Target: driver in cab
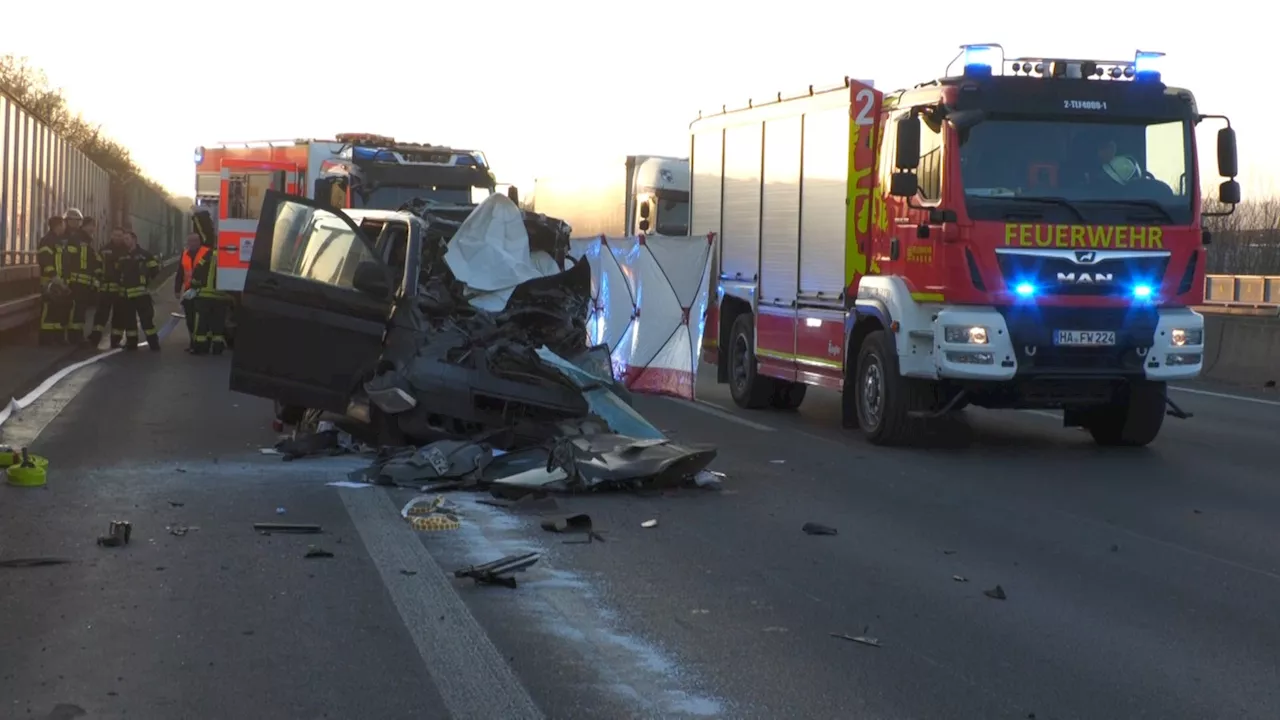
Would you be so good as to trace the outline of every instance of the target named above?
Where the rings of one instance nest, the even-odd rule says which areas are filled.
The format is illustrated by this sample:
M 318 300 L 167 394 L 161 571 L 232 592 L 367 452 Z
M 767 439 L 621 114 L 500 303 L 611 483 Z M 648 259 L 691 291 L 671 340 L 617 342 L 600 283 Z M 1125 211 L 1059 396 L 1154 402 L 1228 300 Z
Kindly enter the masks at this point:
M 1097 179 L 1105 186 L 1109 182 L 1117 186 L 1127 186 L 1134 180 L 1142 179 L 1142 172 L 1136 160 L 1126 155 L 1118 155 L 1116 142 L 1112 139 L 1104 139 L 1098 148 L 1097 155 L 1100 167 Z

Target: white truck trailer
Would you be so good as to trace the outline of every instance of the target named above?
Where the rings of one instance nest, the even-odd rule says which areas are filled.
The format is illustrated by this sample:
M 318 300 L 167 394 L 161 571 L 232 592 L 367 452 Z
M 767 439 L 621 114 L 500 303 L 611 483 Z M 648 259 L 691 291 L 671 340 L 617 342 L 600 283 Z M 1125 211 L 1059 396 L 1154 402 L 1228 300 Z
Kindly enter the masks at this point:
M 536 178 L 532 203 L 534 211 L 562 219 L 571 226 L 574 238 L 598 236 L 632 236 L 642 233 L 681 237 L 688 235 L 690 180 L 688 159 L 648 155 L 628 155 L 620 162 L 611 162 L 554 176 Z

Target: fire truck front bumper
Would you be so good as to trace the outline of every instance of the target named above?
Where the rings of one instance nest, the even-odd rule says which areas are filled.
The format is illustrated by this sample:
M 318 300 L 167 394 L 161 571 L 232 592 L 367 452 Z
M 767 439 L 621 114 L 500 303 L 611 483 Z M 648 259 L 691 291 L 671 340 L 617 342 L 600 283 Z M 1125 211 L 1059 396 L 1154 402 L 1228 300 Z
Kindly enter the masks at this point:
M 996 381 L 1035 377 L 1120 379 L 1144 377 L 1155 382 L 1194 378 L 1201 373 L 1204 356 L 1204 317 L 1187 308 L 1126 308 L 1112 309 L 1038 308 L 1028 309 L 973 307 L 969 308 L 945 308 L 937 312 L 933 325 L 934 362 L 939 378 Z

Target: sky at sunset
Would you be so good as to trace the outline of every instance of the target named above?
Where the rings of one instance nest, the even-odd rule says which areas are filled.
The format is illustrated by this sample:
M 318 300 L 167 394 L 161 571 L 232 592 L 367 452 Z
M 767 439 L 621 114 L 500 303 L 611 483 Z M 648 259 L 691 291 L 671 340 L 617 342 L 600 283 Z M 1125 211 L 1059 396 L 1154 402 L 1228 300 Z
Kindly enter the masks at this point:
M 1240 22 L 1238 14 L 1184 13 L 1175 5 L 1046 4 L 986 2 L 980 11 L 957 17 L 951 9 L 967 5 L 925 0 L 910 3 L 841 3 L 801 0 L 773 3 L 656 0 L 626 4 L 558 0 L 443 3 L 396 1 L 278 3 L 223 0 L 215 3 L 95 2 L 49 0 L 6 7 L 0 52 L 27 56 L 64 90 L 70 103 L 130 149 L 144 171 L 176 194 L 190 195 L 194 181 L 193 148 L 218 142 L 331 136 L 339 132 L 374 132 L 403 140 L 471 147 L 485 151 L 501 182 L 515 182 L 527 193 L 537 175 L 571 171 L 575 162 L 636 153 L 688 155 L 688 123 L 702 110 L 839 82 L 844 75 L 871 79 L 888 91 L 937 77 L 964 42 L 1001 42 L 1009 54 L 1126 59 L 1138 48 L 1168 52 L 1165 80 L 1195 91 L 1202 112 L 1229 114 L 1239 133 L 1244 191 L 1255 195 L 1275 188 L 1280 151 L 1261 127 L 1280 102 L 1273 87 L 1256 92 L 1270 25 Z M 1215 182 L 1213 164 L 1206 164 L 1206 188 Z

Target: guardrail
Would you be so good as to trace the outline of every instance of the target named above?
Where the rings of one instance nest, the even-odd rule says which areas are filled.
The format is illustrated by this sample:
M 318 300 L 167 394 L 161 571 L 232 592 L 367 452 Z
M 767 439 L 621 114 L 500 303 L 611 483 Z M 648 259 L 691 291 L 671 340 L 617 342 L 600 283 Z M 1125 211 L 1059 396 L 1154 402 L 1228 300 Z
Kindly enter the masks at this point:
M 1280 308 L 1280 276 L 1234 275 L 1206 275 L 1204 298 L 1204 305 L 1246 308 Z
M 9 332 L 33 325 L 38 320 L 41 304 L 41 294 L 35 293 L 7 300 L 0 300 L 0 333 Z M 25 280 L 33 280 L 38 277 L 38 268 L 33 265 L 0 268 L 0 288 L 7 282 Z M 179 257 L 172 257 L 161 261 L 161 271 L 156 283 L 163 282 L 169 277 L 168 273 L 176 269 Z M 153 288 L 159 286 L 153 282 Z
M 40 313 L 41 297 L 39 293 L 18 299 L 0 303 L 0 332 L 7 332 L 19 329 L 33 324 Z

